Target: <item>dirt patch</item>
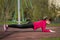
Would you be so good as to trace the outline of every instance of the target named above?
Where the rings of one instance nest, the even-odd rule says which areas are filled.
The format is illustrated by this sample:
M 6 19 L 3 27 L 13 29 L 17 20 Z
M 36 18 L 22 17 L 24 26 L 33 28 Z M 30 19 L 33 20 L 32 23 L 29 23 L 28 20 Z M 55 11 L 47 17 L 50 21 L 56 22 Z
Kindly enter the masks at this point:
M 60 37 L 60 27 L 48 27 L 51 29 L 57 31 L 54 33 L 42 32 L 41 33 L 41 29 L 39 29 L 35 32 L 34 33 L 33 29 L 21 29 L 13 28 L 9 28 L 7 32 L 0 32 L 0 40 L 38 40 L 42 38 L 47 38 L 56 37 Z

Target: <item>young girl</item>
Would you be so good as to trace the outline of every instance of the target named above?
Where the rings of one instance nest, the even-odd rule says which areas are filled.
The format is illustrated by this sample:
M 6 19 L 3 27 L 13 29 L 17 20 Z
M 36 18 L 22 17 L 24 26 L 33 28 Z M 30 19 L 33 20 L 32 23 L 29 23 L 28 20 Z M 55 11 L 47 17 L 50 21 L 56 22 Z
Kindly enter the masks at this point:
M 46 29 L 46 26 L 48 23 L 49 25 L 51 20 L 49 18 L 45 18 L 45 19 L 38 21 L 32 23 L 24 24 L 19 24 L 21 25 L 17 24 L 5 25 L 4 26 L 4 30 L 7 31 L 8 27 L 17 28 L 26 29 L 27 28 L 31 28 L 35 31 L 39 28 L 43 29 L 42 30 L 42 32 L 56 32 L 49 29 Z

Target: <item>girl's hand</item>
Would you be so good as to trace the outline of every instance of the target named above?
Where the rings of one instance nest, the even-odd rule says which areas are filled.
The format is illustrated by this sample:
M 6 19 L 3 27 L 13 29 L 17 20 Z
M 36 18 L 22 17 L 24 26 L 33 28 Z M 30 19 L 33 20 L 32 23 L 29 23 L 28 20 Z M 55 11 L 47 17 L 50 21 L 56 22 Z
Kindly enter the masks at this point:
M 54 32 L 56 31 L 50 30 L 50 32 Z

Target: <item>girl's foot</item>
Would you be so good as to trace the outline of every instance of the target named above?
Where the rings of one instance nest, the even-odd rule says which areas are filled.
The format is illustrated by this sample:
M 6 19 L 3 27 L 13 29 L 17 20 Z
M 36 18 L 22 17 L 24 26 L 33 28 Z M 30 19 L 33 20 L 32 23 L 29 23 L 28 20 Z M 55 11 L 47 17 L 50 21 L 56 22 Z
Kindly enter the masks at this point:
M 8 27 L 9 26 L 4 24 L 3 26 L 4 28 L 5 33 L 6 32 L 8 28 Z

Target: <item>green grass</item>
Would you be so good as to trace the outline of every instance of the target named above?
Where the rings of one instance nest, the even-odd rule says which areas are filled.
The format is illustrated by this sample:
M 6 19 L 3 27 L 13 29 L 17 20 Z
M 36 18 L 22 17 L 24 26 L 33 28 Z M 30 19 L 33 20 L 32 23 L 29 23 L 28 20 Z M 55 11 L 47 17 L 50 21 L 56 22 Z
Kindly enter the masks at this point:
M 52 23 L 46 26 L 51 26 L 49 27 L 54 26 L 60 26 L 60 23 Z
M 0 25 L 7 24 L 17 24 L 17 21 L 13 22 L 15 21 L 9 21 L 5 22 L 0 22 Z
M 40 40 L 60 40 L 60 37 L 56 37 L 58 38 L 43 38 Z
M 60 23 L 52 23 L 46 26 L 51 27 L 53 26 L 54 27 L 59 27 L 60 25 Z M 9 21 L 7 22 L 5 23 L 7 24 L 18 24 L 17 21 Z M 0 22 L 0 26 L 2 24 L 4 24 L 4 22 Z M 22 24 L 23 24 L 22 20 L 21 23 Z

